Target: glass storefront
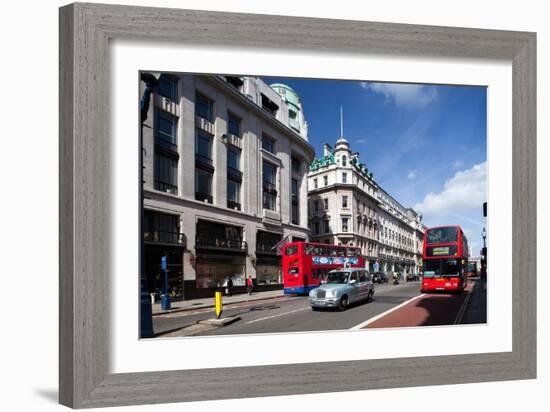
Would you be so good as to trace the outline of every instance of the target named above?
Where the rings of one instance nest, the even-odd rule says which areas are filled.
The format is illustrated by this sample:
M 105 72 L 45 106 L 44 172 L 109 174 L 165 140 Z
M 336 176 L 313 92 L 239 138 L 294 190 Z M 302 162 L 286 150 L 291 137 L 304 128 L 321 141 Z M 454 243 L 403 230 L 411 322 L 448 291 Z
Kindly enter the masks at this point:
M 257 256 L 256 273 L 256 281 L 258 285 L 267 285 L 282 284 L 282 273 L 281 258 L 277 256 L 269 257 L 265 257 Z
M 246 259 L 244 255 L 219 255 L 212 253 L 198 253 L 196 261 L 196 287 L 200 289 L 205 288 L 211 288 L 223 285 L 227 277 L 231 277 L 233 281 L 233 286 L 245 286 L 246 264 Z
M 277 245 L 282 239 L 282 233 L 277 233 L 258 230 L 256 236 L 256 283 L 259 285 L 278 285 L 282 284 L 282 268 L 281 257 L 277 255 Z
M 178 300 L 184 298 L 183 289 L 183 247 L 175 247 L 145 244 L 144 251 L 145 257 L 144 261 L 145 265 L 145 272 L 148 283 L 148 291 L 155 294 L 157 299 L 164 293 L 164 278 L 161 266 L 162 257 L 166 255 L 167 265 L 167 275 L 168 281 L 167 290 L 172 299 Z

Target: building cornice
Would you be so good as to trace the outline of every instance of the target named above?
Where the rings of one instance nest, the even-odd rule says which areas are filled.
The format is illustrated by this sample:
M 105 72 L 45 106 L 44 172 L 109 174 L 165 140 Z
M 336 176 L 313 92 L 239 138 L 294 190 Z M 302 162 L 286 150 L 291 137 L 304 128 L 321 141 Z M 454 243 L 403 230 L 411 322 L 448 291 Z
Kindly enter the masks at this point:
M 312 189 L 308 190 L 308 196 L 318 194 L 322 194 L 328 192 L 336 192 L 341 189 L 347 189 L 370 198 L 376 205 L 380 205 L 380 201 L 375 197 L 371 195 L 359 188 L 356 184 L 350 183 L 334 183 L 329 185 L 317 188 L 318 189 Z
M 247 97 L 234 87 L 228 84 L 223 80 L 216 76 L 199 76 L 204 80 L 211 83 L 220 89 L 230 94 L 237 99 L 243 104 L 250 108 L 264 120 L 274 127 L 282 132 L 293 142 L 305 149 L 306 154 L 310 155 L 310 159 L 305 159 L 309 162 L 315 157 L 315 150 L 313 146 L 293 129 L 287 126 L 261 107 Z

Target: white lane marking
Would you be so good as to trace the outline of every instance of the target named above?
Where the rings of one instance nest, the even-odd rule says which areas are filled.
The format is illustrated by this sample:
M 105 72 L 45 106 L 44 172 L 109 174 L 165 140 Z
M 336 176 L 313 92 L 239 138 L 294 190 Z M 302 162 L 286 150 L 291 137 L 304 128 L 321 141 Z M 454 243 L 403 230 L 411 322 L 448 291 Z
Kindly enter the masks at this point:
M 278 317 L 283 316 L 301 311 L 307 310 L 311 308 L 308 307 L 307 308 L 303 308 L 294 310 L 287 312 L 274 315 L 256 319 L 246 322 L 245 323 L 245 324 L 249 324 L 257 322 L 264 320 L 270 319 Z
M 455 325 L 459 324 L 461 322 L 465 312 L 468 305 L 469 300 L 471 295 L 470 291 L 469 291 L 465 298 L 457 316 L 457 317 L 454 322 Z
M 366 326 L 381 318 L 406 305 L 426 295 L 424 294 L 420 294 L 404 302 L 399 305 L 392 308 L 363 322 L 349 329 L 352 330 L 356 330 L 361 329 Z

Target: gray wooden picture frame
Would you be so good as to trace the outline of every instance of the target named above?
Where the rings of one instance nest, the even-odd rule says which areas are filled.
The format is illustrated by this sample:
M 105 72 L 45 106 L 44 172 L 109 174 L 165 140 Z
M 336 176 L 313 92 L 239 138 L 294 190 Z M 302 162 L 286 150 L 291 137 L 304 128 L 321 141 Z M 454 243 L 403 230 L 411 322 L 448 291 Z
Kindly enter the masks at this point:
M 427 385 L 536 378 L 536 34 L 532 33 L 278 16 L 76 3 L 60 8 L 60 273 L 59 397 L 62 404 L 76 408 L 285 395 Z M 109 163 L 108 127 L 109 117 L 109 43 L 111 39 L 174 41 L 200 45 L 233 45 L 269 49 L 286 49 L 443 57 L 501 59 L 513 63 L 513 222 L 513 345 L 512 352 L 371 360 L 119 374 L 109 374 L 108 313 L 108 218 L 107 214 Z

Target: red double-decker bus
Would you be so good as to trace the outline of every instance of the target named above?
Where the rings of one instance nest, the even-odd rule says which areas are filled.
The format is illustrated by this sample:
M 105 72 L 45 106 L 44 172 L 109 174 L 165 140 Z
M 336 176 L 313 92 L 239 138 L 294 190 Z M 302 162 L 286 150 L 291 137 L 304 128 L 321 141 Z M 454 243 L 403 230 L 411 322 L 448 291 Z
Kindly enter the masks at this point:
M 304 242 L 292 242 L 284 245 L 282 249 L 282 262 L 284 289 L 284 294 L 307 294 L 312 289 L 318 286 L 330 270 L 340 268 L 346 265 L 350 267 L 364 267 L 364 261 L 357 248 L 353 247 L 342 246 Z
M 421 292 L 449 291 L 460 293 L 464 290 L 467 285 L 467 274 L 469 251 L 467 239 L 459 225 L 435 227 L 427 229 L 424 235 L 423 254 L 423 273 L 421 287 Z

